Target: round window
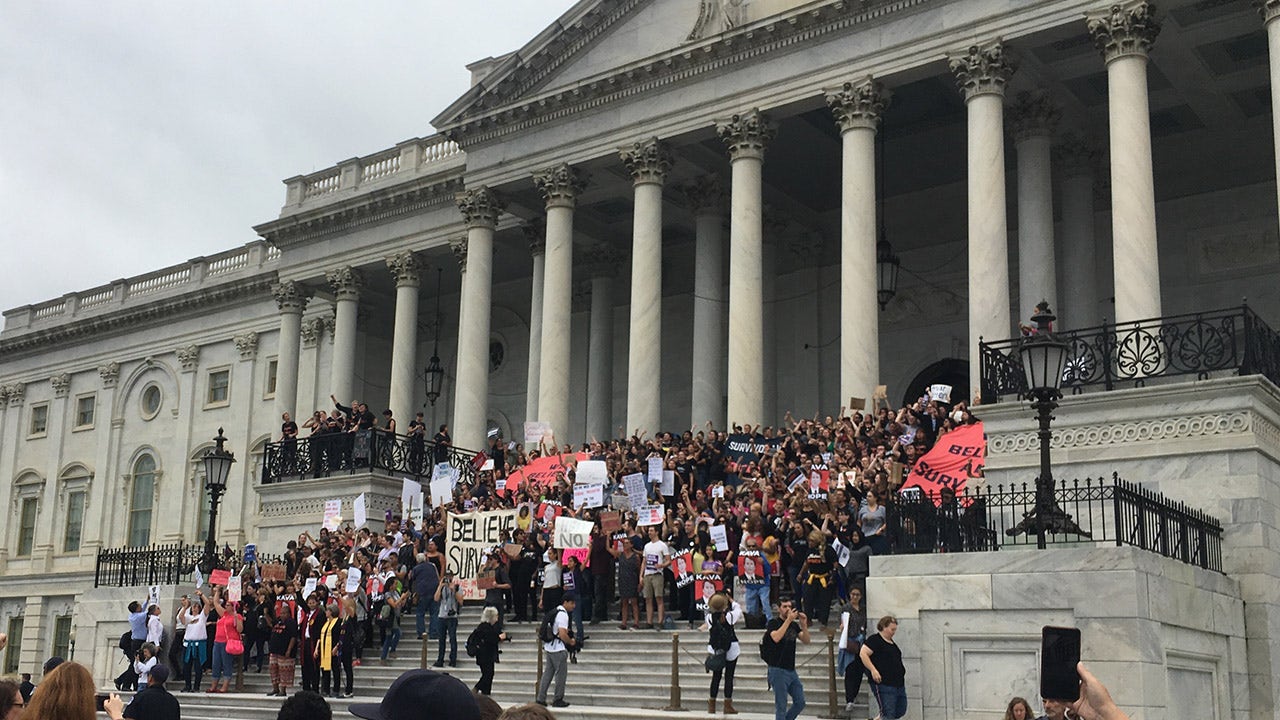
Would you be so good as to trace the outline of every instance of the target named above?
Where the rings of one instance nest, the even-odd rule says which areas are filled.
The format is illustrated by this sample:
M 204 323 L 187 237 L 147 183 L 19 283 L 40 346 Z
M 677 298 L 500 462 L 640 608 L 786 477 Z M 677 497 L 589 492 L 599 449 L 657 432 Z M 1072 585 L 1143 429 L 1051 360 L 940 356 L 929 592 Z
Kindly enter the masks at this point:
M 154 418 L 158 413 L 162 404 L 162 394 L 161 390 L 158 386 L 153 384 L 146 387 L 143 391 L 141 398 L 141 408 L 143 417 L 148 420 Z

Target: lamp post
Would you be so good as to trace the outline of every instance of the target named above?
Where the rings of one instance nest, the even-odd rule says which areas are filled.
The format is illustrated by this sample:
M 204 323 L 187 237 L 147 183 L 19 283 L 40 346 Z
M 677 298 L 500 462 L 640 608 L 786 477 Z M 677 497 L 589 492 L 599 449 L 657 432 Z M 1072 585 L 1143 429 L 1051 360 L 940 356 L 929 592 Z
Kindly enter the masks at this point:
M 224 444 L 227 439 L 223 435 L 223 428 L 219 427 L 217 435 L 214 439 L 216 446 L 204 454 L 203 461 L 205 467 L 206 487 L 210 496 L 209 522 L 204 554 L 201 561 L 203 571 L 207 574 L 220 567 L 221 563 L 218 558 L 215 537 L 217 511 L 221 496 L 225 491 L 231 467 L 235 460 L 233 453 L 224 449 Z
M 1046 537 L 1048 533 L 1062 534 L 1069 533 L 1088 536 L 1057 504 L 1054 495 L 1054 481 L 1052 476 L 1050 446 L 1052 413 L 1062 396 L 1061 384 L 1069 347 L 1067 342 L 1052 333 L 1052 323 L 1056 318 L 1043 300 L 1036 307 L 1036 312 L 1031 319 L 1035 324 L 1034 330 L 1020 342 L 1019 351 L 1024 371 L 1028 395 L 1037 414 L 1040 449 L 1040 472 L 1035 484 L 1035 507 L 1017 526 L 1006 532 L 1011 535 L 1035 532 L 1039 550 L 1047 547 Z
M 887 304 L 896 294 L 900 264 L 900 260 L 894 252 L 889 242 L 883 238 L 877 242 L 877 300 L 882 311 Z

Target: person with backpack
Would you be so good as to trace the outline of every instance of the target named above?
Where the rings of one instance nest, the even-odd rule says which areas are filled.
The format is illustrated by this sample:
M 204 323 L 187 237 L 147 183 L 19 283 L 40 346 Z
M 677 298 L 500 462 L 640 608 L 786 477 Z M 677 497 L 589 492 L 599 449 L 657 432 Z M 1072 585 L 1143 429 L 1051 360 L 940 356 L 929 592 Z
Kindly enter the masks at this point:
M 551 706 L 559 708 L 569 707 L 569 703 L 564 700 L 564 693 L 567 677 L 569 648 L 576 647 L 577 643 L 570 630 L 570 616 L 577 603 L 576 592 L 568 591 L 562 596 L 560 604 L 546 613 L 539 627 L 538 639 L 542 642 L 546 664 L 546 668 L 540 680 L 536 700 L 537 704 L 547 707 L 547 697 L 553 678 L 555 682 L 555 692 Z
M 768 667 L 767 674 L 768 682 L 774 693 L 775 701 L 775 720 L 795 720 L 806 706 L 803 685 L 795 669 L 796 642 L 810 643 L 808 616 L 796 609 L 790 597 L 780 600 L 778 615 L 768 623 L 760 644 L 760 655 Z M 788 696 L 792 703 L 788 709 Z
M 715 714 L 716 703 L 722 677 L 724 681 L 724 715 L 738 714 L 732 702 L 737 661 L 740 655 L 740 645 L 733 625 L 743 617 L 742 607 L 731 599 L 730 595 L 722 592 L 713 595 L 708 601 L 708 619 L 703 628 L 709 630 L 708 657 L 705 666 L 712 674 L 709 695 L 708 714 Z
M 444 661 L 446 641 L 448 641 L 450 654 L 449 667 L 457 667 L 457 626 L 463 600 L 463 594 L 460 581 L 456 578 L 451 570 L 446 570 L 442 579 L 435 591 L 434 598 L 438 606 L 437 621 L 439 633 L 437 641 L 438 649 L 437 660 L 432 667 L 444 667 Z
M 501 615 L 496 607 L 488 606 L 482 612 L 481 621 L 468 637 L 465 646 L 466 655 L 474 658 L 480 670 L 480 677 L 474 688 L 474 692 L 488 696 L 491 692 L 495 666 L 498 661 L 500 642 L 509 640 L 508 635 L 497 628 Z

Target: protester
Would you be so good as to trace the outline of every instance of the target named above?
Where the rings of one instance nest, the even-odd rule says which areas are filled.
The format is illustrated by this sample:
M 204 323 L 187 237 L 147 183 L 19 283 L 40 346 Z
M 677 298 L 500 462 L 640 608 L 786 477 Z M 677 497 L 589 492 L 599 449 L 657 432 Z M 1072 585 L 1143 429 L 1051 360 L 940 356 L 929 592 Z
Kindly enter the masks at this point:
M 315 692 L 303 690 L 285 700 L 277 715 L 277 720 L 332 720 L 332 711 L 327 701 L 322 696 Z
M 1031 706 L 1027 700 L 1021 697 L 1013 697 L 1009 703 L 1002 720 L 1034 720 L 1035 714 Z
M 21 673 L 21 682 L 19 685 L 19 690 L 24 701 L 29 701 L 30 698 L 36 686 L 31 681 L 31 673 Z
M 27 701 L 17 683 L 6 680 L 0 680 L 0 720 L 20 720 Z
M 336 606 L 331 605 L 326 607 L 326 618 L 321 628 L 314 647 L 313 653 L 321 673 L 321 695 L 336 698 L 340 695 L 339 689 L 340 679 L 336 672 L 340 667 L 340 661 L 337 657 L 341 650 L 341 635 L 342 625 L 339 619 L 340 609 Z
M 394 681 L 384 695 L 380 703 L 354 703 L 347 709 L 351 714 L 366 720 L 419 720 L 428 714 L 451 720 L 480 720 L 480 709 L 471 691 L 458 678 L 423 669 L 406 671 Z
M 734 626 L 742 617 L 742 608 L 725 593 L 712 595 L 708 603 L 708 618 L 703 627 L 709 631 L 708 653 L 711 659 L 712 675 L 709 691 L 708 713 L 714 714 L 716 710 L 716 703 L 722 677 L 724 682 L 724 715 L 738 714 L 732 703 L 734 687 L 734 679 L 737 663 L 741 650 Z
M 497 628 L 501 615 L 496 608 L 491 606 L 483 609 L 480 623 L 468 639 L 468 652 L 474 647 L 474 656 L 480 669 L 480 677 L 473 690 L 486 696 L 491 693 L 495 667 L 500 652 L 499 643 L 508 640 L 508 636 Z
M 767 678 L 775 698 L 775 720 L 795 720 L 806 706 L 803 685 L 795 669 L 796 641 L 808 644 L 810 640 L 808 617 L 795 608 L 791 599 L 784 599 L 779 603 L 778 615 L 767 624 L 762 642 L 762 654 L 769 651 L 769 657 L 764 657 L 767 667 Z
M 843 677 L 846 714 L 851 714 L 860 689 L 864 671 L 860 657 L 861 648 L 865 638 L 866 622 L 865 613 L 861 607 L 862 591 L 854 587 L 849 593 L 849 601 L 841 607 L 841 624 L 839 632 L 839 650 L 837 658 L 837 674 Z
M 546 664 L 538 689 L 536 701 L 539 705 L 546 706 L 549 688 L 554 680 L 555 686 L 551 707 L 569 707 L 569 703 L 564 700 L 565 687 L 568 668 L 568 650 L 578 645 L 572 634 L 569 618 L 577 601 L 576 593 L 568 592 L 563 595 L 559 605 L 549 612 L 550 624 L 544 619 L 543 625 L 549 625 L 550 634 L 543 638 L 540 627 L 540 639 L 543 643 L 543 647 Z
M 184 649 L 183 653 L 184 673 L 184 692 L 196 692 L 201 688 L 205 662 L 208 656 L 206 599 L 200 590 L 196 590 L 196 599 L 185 599 L 177 621 L 184 626 Z
M 860 652 L 861 661 L 871 677 L 870 689 L 878 704 L 882 720 L 895 720 L 905 715 L 907 706 L 905 683 L 905 668 L 903 664 L 901 651 L 894 641 L 898 625 L 896 618 L 887 614 L 877 622 L 877 633 L 868 637 Z
M 62 662 L 45 675 L 42 682 L 21 716 L 28 720 L 95 720 L 95 687 L 91 673 L 82 665 L 72 662 Z M 118 695 L 112 692 L 106 704 L 108 718 L 112 720 L 121 720 L 124 706 Z
M 219 614 L 215 629 L 215 635 L 213 647 L 213 683 L 206 693 L 225 693 L 229 691 L 231 681 L 235 673 L 235 657 L 243 654 L 242 634 L 243 630 L 243 619 L 238 610 L 237 603 L 226 601 L 223 590 L 220 586 L 215 586 L 214 591 L 213 603 Z
M 271 635 L 268 641 L 269 658 L 269 672 L 273 690 L 267 696 L 286 696 L 293 683 L 295 668 L 295 660 L 299 642 L 298 624 L 293 614 L 286 607 L 277 615 L 272 615 L 272 626 Z
M 165 685 L 169 677 L 169 669 L 163 665 L 157 665 L 149 673 L 144 687 L 133 698 L 129 705 L 123 709 L 123 717 L 135 720 L 180 720 L 181 712 L 178 700 L 166 690 Z
M 449 645 L 449 667 L 457 667 L 457 637 L 458 617 L 461 611 L 463 599 L 461 583 L 451 571 L 446 570 L 442 579 L 436 588 L 434 596 L 439 608 L 437 616 L 439 629 L 437 659 L 432 667 L 443 667 L 445 654 L 446 638 Z

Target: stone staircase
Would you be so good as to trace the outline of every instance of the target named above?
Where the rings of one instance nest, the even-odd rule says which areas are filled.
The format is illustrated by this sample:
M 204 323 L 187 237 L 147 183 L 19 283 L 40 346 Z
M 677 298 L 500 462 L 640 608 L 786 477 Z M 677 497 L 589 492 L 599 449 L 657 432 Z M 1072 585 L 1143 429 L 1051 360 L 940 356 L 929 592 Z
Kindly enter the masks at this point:
M 702 667 L 707 635 L 682 625 L 678 631 L 622 631 L 613 622 L 584 627 L 589 638 L 576 663 L 569 666 L 566 696 L 571 708 L 554 710 L 560 720 L 579 718 L 657 717 L 670 704 L 673 636 L 679 634 L 679 674 L 683 712 L 670 714 L 675 718 L 705 718 L 710 676 Z M 437 643 L 413 638 L 414 618 L 405 617 L 405 633 L 394 659 L 380 665 L 377 651 L 366 649 L 364 664 L 354 669 L 355 698 L 331 701 L 336 717 L 350 717 L 345 711 L 351 702 L 377 702 L 394 679 L 407 670 L 420 667 L 424 656 L 428 666 L 435 662 Z M 219 695 L 177 693 L 184 720 L 273 720 L 276 716 L 282 699 L 266 697 L 270 683 L 265 665 L 261 675 L 250 670 L 244 676 L 244 692 Z M 492 697 L 504 707 L 529 702 L 535 698 L 538 654 L 535 623 L 505 624 L 514 641 L 505 645 L 494 678 Z M 765 682 L 765 667 L 756 650 L 763 631 L 739 628 L 737 632 L 743 649 L 736 671 L 734 702 L 742 720 L 773 718 L 773 697 Z M 815 633 L 813 642 L 797 651 L 798 670 L 805 685 L 807 707 L 801 717 L 828 717 L 828 665 L 825 633 Z M 479 621 L 479 608 L 467 607 L 460 620 L 458 634 L 458 668 L 436 668 L 472 686 L 479 678 L 479 669 L 465 653 L 465 639 Z M 869 718 L 865 685 L 852 718 Z M 843 683 L 837 676 L 838 714 L 843 717 Z M 173 680 L 167 685 L 172 693 L 182 686 Z M 295 674 L 295 692 L 301 682 L 300 668 Z

